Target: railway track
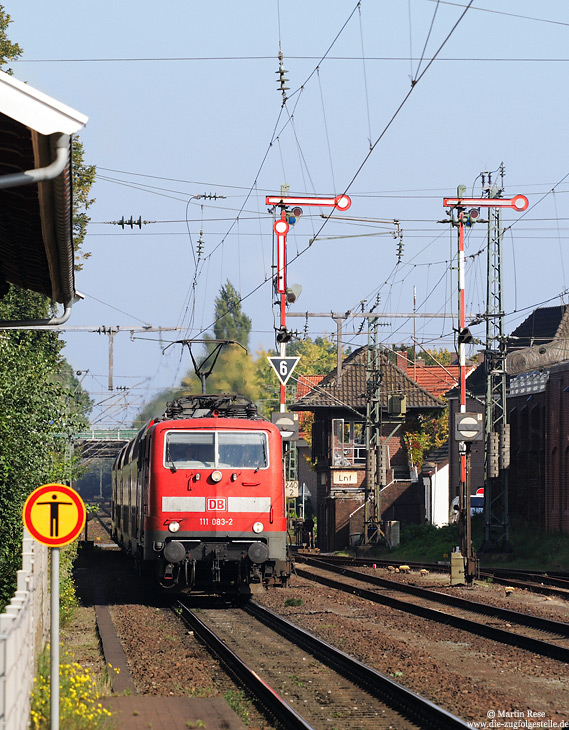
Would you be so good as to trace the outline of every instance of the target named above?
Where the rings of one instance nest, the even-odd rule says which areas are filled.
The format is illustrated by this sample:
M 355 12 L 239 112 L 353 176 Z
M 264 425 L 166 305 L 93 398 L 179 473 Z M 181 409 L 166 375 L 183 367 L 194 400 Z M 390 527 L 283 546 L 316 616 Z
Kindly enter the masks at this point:
M 480 571 L 480 579 L 489 580 L 500 585 L 510 586 L 564 599 L 569 601 L 569 575 L 562 573 L 540 573 L 515 569 L 487 568 Z M 340 566 L 364 567 L 375 565 L 382 568 L 390 566 L 398 567 L 404 564 L 415 570 L 425 569 L 431 572 L 444 573 L 449 573 L 450 569 L 449 564 L 408 561 L 390 561 L 371 558 L 358 558 L 345 556 L 325 555 L 305 555 L 297 552 L 294 559 L 301 561 L 308 557 L 315 561 L 321 561 Z
M 285 729 L 308 728 L 343 728 L 348 727 L 407 730 L 431 728 L 439 730 L 467 727 L 466 723 L 437 706 L 270 611 L 256 604 L 250 604 L 243 608 L 200 608 L 199 613 L 191 608 L 186 600 L 178 604 L 182 617 L 200 637 L 269 712 L 276 722 Z
M 569 663 L 569 624 L 472 601 L 432 590 L 375 576 L 371 576 L 317 559 L 302 556 L 301 560 L 314 569 L 310 570 L 296 568 L 296 575 L 383 605 L 463 630 L 505 644 L 530 651 L 547 657 Z M 328 577 L 330 572 L 341 575 L 344 580 Z M 396 596 L 401 592 L 407 595 L 406 601 Z M 446 609 L 434 608 L 433 604 L 445 605 Z M 487 619 L 481 620 L 481 615 Z

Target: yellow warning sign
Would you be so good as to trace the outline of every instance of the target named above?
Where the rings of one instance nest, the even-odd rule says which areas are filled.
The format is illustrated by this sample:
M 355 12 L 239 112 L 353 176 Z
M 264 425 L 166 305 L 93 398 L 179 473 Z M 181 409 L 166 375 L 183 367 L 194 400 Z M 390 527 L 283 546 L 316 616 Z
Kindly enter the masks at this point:
M 32 536 L 38 541 L 51 547 L 58 547 L 68 544 L 78 537 L 85 523 L 86 515 L 85 505 L 79 494 L 73 488 L 60 484 L 46 484 L 33 491 L 26 500 L 23 510 L 23 518 L 24 524 Z

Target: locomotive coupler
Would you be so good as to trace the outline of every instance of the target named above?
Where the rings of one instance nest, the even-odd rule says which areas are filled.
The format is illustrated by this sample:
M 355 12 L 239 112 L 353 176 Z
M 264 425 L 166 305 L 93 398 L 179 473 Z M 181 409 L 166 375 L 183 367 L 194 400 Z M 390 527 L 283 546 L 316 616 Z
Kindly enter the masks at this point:
M 190 560 L 186 559 L 184 566 L 185 578 L 185 582 L 188 587 L 193 588 L 195 583 L 196 563 L 195 559 Z
M 212 562 L 212 583 L 221 583 L 221 571 L 219 557 L 219 551 L 216 547 L 214 555 L 214 558 Z

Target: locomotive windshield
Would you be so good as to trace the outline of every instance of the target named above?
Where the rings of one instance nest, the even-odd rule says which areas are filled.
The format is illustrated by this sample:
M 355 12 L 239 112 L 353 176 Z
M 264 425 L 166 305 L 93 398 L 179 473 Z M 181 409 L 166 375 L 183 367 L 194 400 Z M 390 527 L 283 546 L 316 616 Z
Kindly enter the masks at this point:
M 257 432 L 210 432 L 172 431 L 167 433 L 165 442 L 164 465 L 168 468 L 174 467 L 179 468 L 242 468 L 263 469 L 268 467 L 268 459 L 267 438 L 265 433 Z

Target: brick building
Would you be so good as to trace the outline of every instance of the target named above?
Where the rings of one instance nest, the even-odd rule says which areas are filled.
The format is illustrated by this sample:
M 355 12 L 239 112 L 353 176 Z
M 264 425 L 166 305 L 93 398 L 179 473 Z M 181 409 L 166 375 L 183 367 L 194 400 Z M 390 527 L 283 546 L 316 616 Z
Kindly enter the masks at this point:
M 367 347 L 355 351 L 343 361 L 341 373 L 335 370 L 321 380 L 319 384 L 291 406 L 291 410 L 314 412 L 314 423 L 312 429 L 312 456 L 316 472 L 317 506 L 319 547 L 327 551 L 340 549 L 349 545 L 363 530 L 363 512 L 366 483 L 366 436 L 365 432 Z M 402 429 L 388 417 L 388 398 L 396 393 L 406 397 L 407 417 L 410 421 L 420 413 L 437 412 L 444 408 L 444 403 L 415 382 L 382 352 L 380 356 L 380 404 L 383 421 L 380 430 L 386 444 L 387 462 L 387 480 L 381 494 L 382 519 L 397 520 L 406 523 L 421 523 L 424 518 L 424 487 L 415 474 L 411 473 L 407 452 L 402 439 Z
M 535 310 L 513 334 L 511 341 L 514 348 L 507 358 L 507 369 L 511 374 L 509 381 L 508 416 L 511 427 L 511 460 L 509 486 L 510 517 L 520 519 L 548 532 L 569 532 L 569 307 L 562 305 Z
M 509 521 L 517 519 L 533 524 L 538 529 L 550 532 L 560 531 L 569 532 L 569 310 L 566 305 L 536 309 L 508 338 L 507 376 L 507 416 L 511 431 L 510 464 L 508 478 Z M 486 393 L 485 369 L 482 365 L 467 380 L 467 411 L 483 412 Z M 475 442 L 472 446 L 471 471 L 471 493 L 484 484 L 484 442 Z M 457 443 L 450 440 L 450 498 L 457 494 L 459 477 Z M 454 420 L 458 407 L 458 395 L 456 390 L 449 393 L 449 432 L 454 433 Z

